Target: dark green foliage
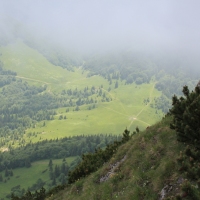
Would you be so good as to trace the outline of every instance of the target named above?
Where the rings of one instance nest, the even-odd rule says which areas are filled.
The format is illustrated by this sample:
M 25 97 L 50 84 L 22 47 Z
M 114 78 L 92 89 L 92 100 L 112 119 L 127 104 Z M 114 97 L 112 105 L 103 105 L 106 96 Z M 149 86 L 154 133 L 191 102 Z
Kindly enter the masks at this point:
M 23 147 L 17 148 L 15 150 L 11 150 L 7 152 L 2 152 L 0 155 L 0 171 L 7 169 L 7 173 L 9 177 L 9 169 L 13 169 L 19 167 L 31 167 L 31 162 L 46 159 L 56 159 L 61 158 L 73 156 L 78 156 L 88 152 L 94 152 L 96 147 L 100 146 L 100 144 L 102 148 L 108 144 L 121 137 L 109 135 L 104 135 L 100 135 L 84 136 L 76 136 L 67 138 L 67 137 L 59 140 L 55 139 L 56 140 L 46 140 L 33 144 L 31 143 Z M 55 170 L 51 160 L 49 161 L 49 167 L 51 171 Z
M 44 188 L 42 187 L 39 192 L 37 191 L 36 191 L 33 193 L 32 193 L 29 191 L 26 192 L 25 195 L 21 196 L 23 197 L 18 197 L 13 194 L 11 196 L 11 200 L 44 200 L 46 196 L 46 192 Z
M 118 88 L 118 81 L 116 81 L 115 86 L 115 88 Z
M 115 141 L 112 143 L 107 145 L 105 149 L 103 150 L 99 148 L 100 149 L 96 149 L 94 153 L 90 153 L 84 154 L 82 156 L 82 162 L 73 170 L 68 173 L 69 177 L 68 182 L 71 183 L 76 182 L 77 180 L 90 174 L 93 172 L 97 171 L 104 163 L 108 161 L 117 150 L 120 145 L 126 142 L 131 138 L 130 131 L 129 131 L 126 129 L 123 134 L 121 141 Z
M 161 109 L 163 113 L 167 113 L 168 112 L 170 107 L 171 107 L 171 102 L 166 96 L 162 94 L 160 97 L 156 98 L 155 99 L 155 108 L 157 109 Z
M 182 185 L 181 189 L 182 189 L 183 192 L 180 199 L 189 200 L 199 200 L 200 198 L 200 193 L 199 188 L 198 190 L 195 186 L 191 185 L 191 183 L 190 182 L 186 180 Z
M 173 106 L 169 113 L 173 115 L 173 123 L 170 124 L 170 128 L 175 130 L 177 135 L 177 140 L 187 145 L 182 153 L 180 151 L 180 155 L 177 160 L 179 167 L 179 172 L 182 173 L 189 179 L 196 182 L 195 184 L 198 184 L 200 179 L 200 90 L 199 84 L 195 87 L 195 91 L 190 92 L 187 86 L 183 86 L 183 91 L 184 97 L 177 98 L 179 97 L 173 95 L 172 102 Z M 200 199 L 200 194 L 199 189 L 191 185 L 190 181 L 186 181 L 182 186 L 183 194 L 175 199 L 191 199 L 195 200 Z
M 185 150 L 184 152 L 181 152 L 179 158 L 178 157 L 177 161 L 179 165 L 179 170 L 182 174 L 183 173 L 189 178 L 193 180 L 200 180 L 200 150 L 196 149 L 195 147 L 191 146 L 188 145 Z
M 9 70 L 4 70 L 3 68 L 3 64 L 0 60 L 0 75 L 8 75 L 15 76 L 18 74 L 16 72 Z
M 121 141 L 123 143 L 127 142 L 131 138 L 130 131 L 127 130 L 127 128 L 124 130 L 124 132 L 123 132 L 123 136 Z M 138 130 L 139 130 L 139 129 Z M 138 131 L 139 132 L 139 131 Z
M 55 194 L 62 190 L 63 190 L 68 186 L 65 184 L 61 185 L 59 185 L 51 189 L 47 192 L 46 197 L 52 196 L 52 194 Z
M 36 183 L 35 183 L 28 189 L 31 191 L 35 191 L 41 189 L 45 184 L 45 182 L 41 179 L 39 178 Z
M 170 108 L 170 112 L 173 116 L 174 117 L 173 122 L 170 126 L 171 126 L 171 128 L 176 130 L 177 136 L 178 141 L 185 142 L 183 143 L 191 144 L 197 148 L 200 149 L 200 90 L 198 86 L 195 89 L 195 91 L 190 92 L 187 86 L 184 86 L 183 91 L 183 93 L 185 97 L 181 97 L 179 98 L 175 95 L 172 99 L 172 104 L 173 106 L 171 110 Z
M 0 176 L 0 182 L 3 182 L 3 177 L 1 173 Z

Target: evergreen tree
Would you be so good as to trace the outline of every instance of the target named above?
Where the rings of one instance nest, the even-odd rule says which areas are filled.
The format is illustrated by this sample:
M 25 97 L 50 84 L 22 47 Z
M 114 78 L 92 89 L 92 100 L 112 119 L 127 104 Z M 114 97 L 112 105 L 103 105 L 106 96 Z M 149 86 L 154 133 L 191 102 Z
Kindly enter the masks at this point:
M 6 166 L 5 173 L 5 177 L 8 177 L 9 176 L 9 172 Z
M 190 92 L 187 86 L 183 86 L 183 93 L 185 97 L 182 97 L 178 98 L 177 96 L 173 96 L 172 100 L 172 104 L 173 106 L 170 112 L 173 116 L 173 122 L 174 123 L 170 124 L 171 129 L 175 129 L 177 134 L 177 140 L 185 143 L 194 145 L 196 148 L 200 149 L 200 90 L 199 86 L 195 86 L 195 91 Z
M 53 163 L 52 159 L 51 158 L 49 161 L 48 167 L 49 166 L 49 170 L 52 171 L 50 169 L 52 169 Z
M 12 169 L 9 171 L 10 176 L 13 176 L 14 175 Z
M 118 81 L 116 81 L 115 86 L 115 88 L 118 88 Z
M 54 176 L 52 181 L 52 185 L 56 185 L 57 184 L 55 176 Z
M 179 171 L 185 171 L 185 174 L 188 178 L 197 180 L 200 179 L 200 169 L 199 165 L 200 159 L 200 89 L 199 84 L 195 87 L 195 91 L 190 92 L 187 86 L 183 86 L 183 93 L 185 97 L 178 98 L 175 95 L 172 99 L 172 104 L 173 106 L 170 112 L 173 116 L 173 123 L 169 126 L 176 131 L 177 136 L 177 140 L 186 144 L 188 144 L 183 152 L 180 153 L 180 157 L 177 160 L 180 165 Z
M 25 165 L 27 168 L 31 167 L 31 164 L 30 159 L 28 159 L 25 161 Z
M 0 176 L 0 182 L 3 182 L 3 178 L 1 173 Z
M 60 174 L 60 167 L 57 165 L 55 165 L 54 172 L 55 177 L 57 178 Z

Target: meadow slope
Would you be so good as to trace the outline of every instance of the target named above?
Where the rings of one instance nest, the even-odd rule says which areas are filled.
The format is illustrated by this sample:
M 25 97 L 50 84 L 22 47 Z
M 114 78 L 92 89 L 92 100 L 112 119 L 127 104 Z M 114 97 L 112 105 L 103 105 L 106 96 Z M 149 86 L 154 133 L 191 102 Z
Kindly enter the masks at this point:
M 32 49 L 19 40 L 19 41 L 0 48 L 1 55 L 0 59 L 4 64 L 4 68 L 17 72 L 17 78 L 36 86 L 47 85 L 47 92 L 55 94 L 59 96 L 62 90 L 73 89 L 83 90 L 86 87 L 93 87 L 98 88 L 102 87 L 103 92 L 113 101 L 107 102 L 103 102 L 97 99 L 96 108 L 89 111 L 87 105 L 80 106 L 80 110 L 75 113 L 71 107 L 70 112 L 66 113 L 66 108 L 60 108 L 56 110 L 57 114 L 57 118 L 55 115 L 55 120 L 45 122 L 46 126 L 42 126 L 43 122 L 38 122 L 35 128 L 30 128 L 25 132 L 36 132 L 40 134 L 41 139 L 59 138 L 72 135 L 85 134 L 111 133 L 116 134 L 121 134 L 126 127 L 133 131 L 137 126 L 142 130 L 160 120 L 163 114 L 160 110 L 153 108 L 155 98 L 159 97 L 161 94 L 155 87 L 155 81 L 152 80 L 149 84 L 144 84 L 140 85 L 132 84 L 126 85 L 124 81 L 119 81 L 118 88 L 115 88 L 115 81 L 110 86 L 108 81 L 102 77 L 98 75 L 88 77 L 89 71 L 85 71 L 81 66 L 74 66 L 72 72 L 57 66 L 52 65 L 47 59 L 34 49 Z M 60 114 L 66 116 L 66 120 L 59 120 Z M 29 138 L 33 141 L 37 140 L 37 138 Z M 148 103 L 143 102 L 148 99 Z

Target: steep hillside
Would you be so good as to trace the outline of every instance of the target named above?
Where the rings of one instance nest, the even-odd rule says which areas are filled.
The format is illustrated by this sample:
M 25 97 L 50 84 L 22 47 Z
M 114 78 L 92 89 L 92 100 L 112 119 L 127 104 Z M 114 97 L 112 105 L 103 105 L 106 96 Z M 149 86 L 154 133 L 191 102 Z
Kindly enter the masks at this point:
M 58 197 L 56 194 L 48 199 L 125 199 L 157 199 L 161 200 L 166 199 L 179 200 L 181 199 L 196 200 L 200 199 L 200 158 L 199 160 L 200 152 L 199 138 L 200 132 L 199 112 L 200 104 L 200 81 L 196 86 L 194 90 L 190 92 L 187 86 L 182 87 L 184 96 L 179 98 L 175 94 L 172 100 L 172 108 L 164 119 L 159 123 L 151 127 L 148 127 L 146 131 L 140 133 L 137 131 L 129 141 L 121 146 L 113 157 L 99 170 L 93 174 L 84 178 L 76 179 L 73 184 L 69 185 L 64 192 L 60 192 Z M 81 169 L 78 164 L 76 175 Z M 69 183 L 71 176 L 69 173 Z
M 170 196 L 174 194 L 181 193 L 180 185 L 183 181 L 183 176 L 178 171 L 177 159 L 181 150 L 183 149 L 183 146 L 176 141 L 176 135 L 174 131 L 170 130 L 169 125 L 172 118 L 168 116 L 160 122 L 148 128 L 146 131 L 138 133 L 132 137 L 130 141 L 120 147 L 117 152 L 101 169 L 85 178 L 78 180 L 73 184 L 66 187 L 64 191 L 61 191 L 57 194 L 53 195 L 47 199 L 51 200 L 76 199 L 133 199 L 135 200 L 144 199 L 148 200 L 153 199 L 163 199 L 164 195 Z M 164 192 L 163 188 L 165 188 L 168 192 Z

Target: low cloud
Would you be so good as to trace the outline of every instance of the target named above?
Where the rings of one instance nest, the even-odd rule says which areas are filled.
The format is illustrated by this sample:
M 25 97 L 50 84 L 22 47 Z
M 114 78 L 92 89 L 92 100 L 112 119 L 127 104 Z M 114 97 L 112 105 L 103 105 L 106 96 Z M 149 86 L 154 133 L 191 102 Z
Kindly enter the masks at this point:
M 65 1 L 61 0 L 42 1 L 36 0 L 21 0 L 17 1 L 7 0 L 6 1 L 0 0 L 0 10 L 1 14 L 0 21 L 1 30 L 4 30 L 4 33 L 10 35 L 12 31 L 19 31 L 18 28 L 23 32 L 29 31 L 32 35 L 47 39 L 65 47 L 71 49 L 81 52 L 98 52 L 111 51 L 125 49 L 132 49 L 140 51 L 158 52 L 161 50 L 187 55 L 193 59 L 197 59 L 200 52 L 200 23 L 199 25 L 200 14 L 199 10 L 200 2 L 196 1 L 176 0 L 178 1 L 169 0 L 159 1 L 155 0 L 149 1 L 134 1 L 126 0 L 122 1 L 116 0 L 102 1 L 87 0 L 83 1 L 79 0 L 69 0 Z M 18 24 L 17 27 L 12 28 L 14 20 Z

